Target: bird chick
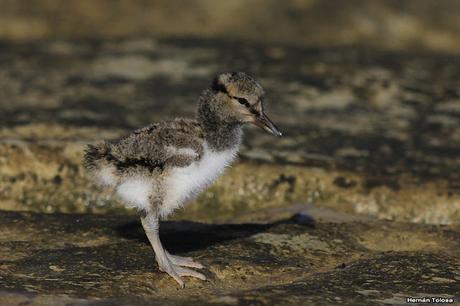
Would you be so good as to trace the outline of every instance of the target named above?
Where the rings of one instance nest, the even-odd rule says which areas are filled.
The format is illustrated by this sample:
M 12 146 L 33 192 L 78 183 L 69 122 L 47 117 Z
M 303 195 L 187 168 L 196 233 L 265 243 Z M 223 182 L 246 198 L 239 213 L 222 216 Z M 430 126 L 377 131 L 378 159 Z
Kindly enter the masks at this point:
M 180 286 L 184 287 L 183 276 L 190 276 L 205 280 L 205 275 L 189 268 L 202 269 L 202 265 L 191 258 L 172 255 L 164 249 L 159 237 L 159 220 L 166 217 L 191 200 L 212 183 L 234 159 L 240 146 L 242 135 L 242 126 L 246 123 L 252 123 L 277 136 L 282 134 L 266 115 L 263 106 L 264 91 L 260 84 L 244 72 L 222 73 L 215 77 L 211 87 L 205 90 L 200 97 L 197 118 L 193 120 L 180 118 L 153 124 L 137 130 L 127 136 L 116 141 L 103 141 L 93 145 L 87 145 L 84 158 L 84 164 L 92 178 L 101 185 L 112 187 L 126 206 L 135 208 L 140 212 L 142 225 L 155 254 L 159 269 L 174 278 Z

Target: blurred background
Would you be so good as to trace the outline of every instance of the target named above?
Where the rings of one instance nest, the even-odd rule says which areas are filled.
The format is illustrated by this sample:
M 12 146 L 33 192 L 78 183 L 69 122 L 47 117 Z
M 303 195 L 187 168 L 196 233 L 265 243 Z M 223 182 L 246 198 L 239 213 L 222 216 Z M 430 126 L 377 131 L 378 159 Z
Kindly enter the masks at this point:
M 1 0 L 0 5 L 0 154 L 0 209 L 48 212 L 126 212 L 109 191 L 103 193 L 88 181 L 81 166 L 82 145 L 102 138 L 114 139 L 151 122 L 177 116 L 194 116 L 198 95 L 218 72 L 241 70 L 251 74 L 262 83 L 268 93 L 267 108 L 286 136 L 275 140 L 257 129 L 248 128 L 239 161 L 220 181 L 177 217 L 218 222 L 264 220 L 291 215 L 306 205 L 386 219 L 431 223 L 454 223 L 460 220 L 460 159 L 456 156 L 460 147 L 459 65 L 460 39 L 460 2 L 455 0 L 352 0 L 222 1 L 200 0 L 185 1 L 141 0 Z
M 460 50 L 458 39 L 460 32 L 460 22 L 458 16 L 460 9 L 460 3 L 455 0 L 421 0 L 417 1 L 403 0 L 352 0 L 348 1 L 332 0 L 325 1 L 315 0 L 295 0 L 279 1 L 275 0 L 227 1 L 195 0 L 190 1 L 104 0 L 97 1 L 85 0 L 78 1 L 50 0 L 1 0 L 0 5 L 0 38 L 9 40 L 24 41 L 47 39 L 102 39 L 115 38 L 189 36 L 213 38 L 240 39 L 265 43 L 283 43 L 302 46 L 347 46 L 354 45 L 397 50 L 424 50 L 456 53 Z

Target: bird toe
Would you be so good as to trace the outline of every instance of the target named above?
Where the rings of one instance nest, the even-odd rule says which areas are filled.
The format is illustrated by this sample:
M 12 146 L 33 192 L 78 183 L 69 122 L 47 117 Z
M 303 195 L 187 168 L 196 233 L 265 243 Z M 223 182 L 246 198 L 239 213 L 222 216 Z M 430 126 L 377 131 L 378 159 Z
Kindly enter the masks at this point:
M 175 255 L 172 255 L 168 253 L 167 255 L 170 261 L 175 265 L 183 267 L 188 267 L 200 269 L 202 269 L 205 267 L 200 263 L 195 261 L 193 258 L 189 257 L 183 257 Z
M 194 277 L 200 279 L 204 281 L 206 280 L 206 276 L 203 274 L 198 272 L 191 269 L 186 268 L 182 267 L 177 267 L 177 271 L 180 276 L 187 276 Z

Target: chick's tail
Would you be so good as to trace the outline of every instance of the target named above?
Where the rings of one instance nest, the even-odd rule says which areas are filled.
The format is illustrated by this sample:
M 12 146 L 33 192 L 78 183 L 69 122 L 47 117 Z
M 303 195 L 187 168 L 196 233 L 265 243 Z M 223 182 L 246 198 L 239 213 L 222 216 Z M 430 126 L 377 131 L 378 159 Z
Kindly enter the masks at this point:
M 106 142 L 100 142 L 93 145 L 89 144 L 85 147 L 84 151 L 84 155 L 83 164 L 86 169 L 94 171 L 99 169 L 107 163 L 107 157 L 110 156 L 110 145 Z

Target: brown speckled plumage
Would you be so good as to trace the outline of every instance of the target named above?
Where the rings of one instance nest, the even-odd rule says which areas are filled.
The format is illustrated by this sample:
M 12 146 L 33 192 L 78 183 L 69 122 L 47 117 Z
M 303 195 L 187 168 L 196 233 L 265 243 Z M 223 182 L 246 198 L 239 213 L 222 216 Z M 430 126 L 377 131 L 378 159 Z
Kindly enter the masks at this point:
M 204 135 L 201 127 L 196 120 L 178 119 L 169 121 L 165 121 L 161 123 L 156 123 L 137 130 L 131 134 L 117 141 L 107 141 L 94 145 L 88 145 L 86 150 L 85 159 L 85 164 L 88 169 L 92 170 L 97 169 L 99 165 L 106 164 L 113 165 L 117 171 L 117 175 L 122 176 L 132 175 L 141 168 L 145 171 L 158 174 L 172 167 L 184 167 L 196 160 L 203 154 L 203 147 Z M 168 150 L 168 147 L 183 148 L 192 148 L 197 152 L 197 156 L 192 159 L 188 156 L 177 154 Z

